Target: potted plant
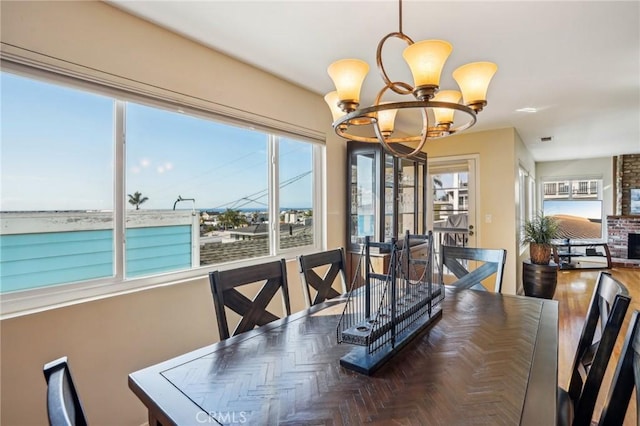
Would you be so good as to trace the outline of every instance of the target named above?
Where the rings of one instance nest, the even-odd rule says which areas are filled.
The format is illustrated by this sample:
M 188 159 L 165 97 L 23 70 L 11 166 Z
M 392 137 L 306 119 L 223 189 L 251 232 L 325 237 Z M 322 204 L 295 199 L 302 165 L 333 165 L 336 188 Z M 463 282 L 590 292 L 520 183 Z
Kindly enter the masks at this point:
M 526 221 L 523 228 L 524 232 L 524 242 L 528 242 L 531 262 L 537 264 L 548 265 L 551 257 L 552 245 L 551 241 L 558 237 L 558 224 L 555 218 L 539 213 L 532 219 Z

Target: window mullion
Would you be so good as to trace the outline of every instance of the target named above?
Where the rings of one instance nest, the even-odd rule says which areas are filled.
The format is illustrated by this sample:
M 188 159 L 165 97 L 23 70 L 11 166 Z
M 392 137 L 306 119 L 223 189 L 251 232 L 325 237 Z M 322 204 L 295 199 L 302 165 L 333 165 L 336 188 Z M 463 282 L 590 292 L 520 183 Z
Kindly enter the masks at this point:
M 326 180 L 324 174 L 324 165 L 325 161 L 324 154 L 324 149 L 318 145 L 313 147 L 313 170 L 315 171 L 312 178 L 313 202 L 312 206 L 313 210 L 312 220 L 313 222 L 313 231 L 315 236 L 314 241 L 314 246 L 317 250 L 327 247 L 326 233 L 323 227 L 326 209 L 326 194 L 324 190 L 324 183 Z
M 124 279 L 125 251 L 126 240 L 125 238 L 126 220 L 125 189 L 126 151 L 125 118 L 126 109 L 125 102 L 118 100 L 114 100 L 114 192 L 114 230 L 114 272 L 116 280 L 120 281 Z
M 276 255 L 279 251 L 279 241 L 280 239 L 279 230 L 279 150 L 278 141 L 279 143 L 279 137 L 269 133 L 268 141 L 269 149 L 268 148 L 269 162 L 269 199 L 270 233 L 269 237 L 270 245 L 270 255 Z

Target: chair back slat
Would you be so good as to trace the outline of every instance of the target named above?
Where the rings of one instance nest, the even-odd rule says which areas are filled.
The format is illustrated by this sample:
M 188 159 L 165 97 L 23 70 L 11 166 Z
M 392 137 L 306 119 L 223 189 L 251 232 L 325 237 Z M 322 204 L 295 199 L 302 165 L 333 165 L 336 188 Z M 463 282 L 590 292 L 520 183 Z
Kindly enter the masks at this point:
M 634 387 L 636 391 L 636 399 L 637 419 L 640 419 L 640 311 L 634 310 L 625 339 L 622 351 L 619 358 L 607 399 L 600 417 L 598 426 L 611 426 L 623 424 Z
M 299 271 L 301 275 L 301 281 L 307 307 L 321 303 L 328 299 L 334 298 L 346 293 L 346 262 L 343 248 L 336 249 L 307 255 L 300 255 L 298 258 Z M 340 292 L 335 289 L 334 285 L 339 275 L 340 279 Z M 326 270 L 321 277 L 316 268 L 325 267 Z M 315 295 L 312 300 L 311 292 L 312 288 L 315 292 Z
M 86 417 L 72 378 L 68 364 L 67 357 L 63 357 L 46 364 L 43 369 L 44 374 L 47 385 L 47 408 L 49 424 L 52 426 L 87 426 Z
M 282 265 L 280 261 L 271 262 L 232 269 L 219 272 L 221 279 L 219 288 L 223 291 L 240 286 L 273 278 L 279 279 L 282 275 Z
M 573 405 L 573 425 L 589 425 L 591 420 L 602 381 L 630 301 L 626 287 L 605 272 L 600 272 L 592 297 L 577 348 L 572 370 L 568 393 Z M 595 333 L 599 323 L 602 331 Z
M 457 289 L 484 289 L 480 282 L 494 275 L 495 275 L 495 292 L 501 292 L 502 281 L 506 256 L 506 250 L 502 249 L 492 249 L 449 246 L 443 245 L 441 248 L 441 280 L 444 275 L 443 271 L 445 266 L 451 271 L 458 280 L 451 285 Z M 462 261 L 469 261 L 484 262 L 474 269 L 469 271 Z
M 290 316 L 291 312 L 286 273 L 286 262 L 282 260 L 223 271 L 214 271 L 209 274 L 211 290 L 213 297 L 220 338 L 222 340 L 267 324 L 280 318 L 266 309 L 280 289 L 286 314 Z M 237 290 L 241 286 L 260 282 L 264 283 L 258 293 L 252 300 Z M 233 333 L 230 332 L 225 307 L 237 313 L 241 318 Z

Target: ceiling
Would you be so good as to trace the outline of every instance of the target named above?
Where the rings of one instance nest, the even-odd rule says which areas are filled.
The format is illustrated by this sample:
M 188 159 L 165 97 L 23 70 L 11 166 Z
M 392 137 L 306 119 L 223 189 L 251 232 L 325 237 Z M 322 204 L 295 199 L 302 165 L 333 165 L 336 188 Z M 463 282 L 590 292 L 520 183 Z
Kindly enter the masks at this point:
M 487 108 L 478 115 L 478 123 L 470 131 L 514 127 L 537 162 L 602 157 L 640 152 L 640 1 L 586 1 L 467 1 L 408 1 L 403 2 L 403 32 L 414 40 L 443 39 L 453 44 L 453 51 L 444 67 L 440 88 L 457 88 L 450 72 L 468 62 L 484 60 L 498 63 L 498 70 L 489 88 Z M 110 4 L 322 95 L 334 89 L 326 70 L 328 65 L 338 59 L 354 57 L 366 60 L 371 69 L 363 87 L 360 103 L 370 105 L 383 84 L 376 67 L 375 54 L 378 42 L 388 33 L 398 31 L 398 3 L 394 1 L 299 0 L 281 1 L 143 1 L 109 0 Z M 412 82 L 409 71 L 400 54 L 406 44 L 393 38 L 383 49 L 383 62 L 391 79 Z M 536 113 L 517 111 L 523 108 L 536 108 Z M 552 137 L 551 142 L 541 142 L 542 137 Z

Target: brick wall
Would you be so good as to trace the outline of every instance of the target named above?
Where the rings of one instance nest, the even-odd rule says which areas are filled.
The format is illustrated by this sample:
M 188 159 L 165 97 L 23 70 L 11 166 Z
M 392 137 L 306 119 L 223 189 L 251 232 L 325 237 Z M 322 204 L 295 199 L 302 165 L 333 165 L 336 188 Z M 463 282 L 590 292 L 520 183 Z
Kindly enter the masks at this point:
M 640 154 L 627 154 L 619 157 L 619 161 L 621 161 L 621 183 L 620 181 L 621 189 L 621 211 L 622 215 L 630 215 L 630 189 L 636 188 L 640 188 Z
M 628 233 L 640 233 L 640 216 L 607 216 L 608 239 L 607 243 L 612 257 L 626 259 L 628 255 Z
M 640 233 L 640 215 L 630 216 L 630 190 L 634 188 L 640 188 L 640 154 L 626 154 L 618 157 L 618 165 L 617 169 L 618 177 L 618 206 L 621 216 L 607 216 L 607 228 L 608 238 L 607 242 L 612 258 L 628 259 L 628 233 Z

